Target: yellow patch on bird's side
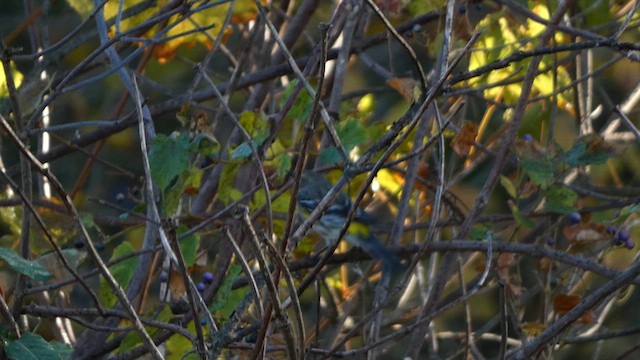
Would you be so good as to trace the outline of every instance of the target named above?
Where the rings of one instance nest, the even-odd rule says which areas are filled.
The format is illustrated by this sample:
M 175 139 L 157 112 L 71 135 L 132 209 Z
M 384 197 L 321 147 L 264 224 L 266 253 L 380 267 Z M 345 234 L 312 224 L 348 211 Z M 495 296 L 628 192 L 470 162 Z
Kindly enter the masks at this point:
M 369 236 L 369 230 L 368 226 L 362 223 L 356 222 L 352 222 L 349 227 L 348 233 L 358 237 L 364 238 Z

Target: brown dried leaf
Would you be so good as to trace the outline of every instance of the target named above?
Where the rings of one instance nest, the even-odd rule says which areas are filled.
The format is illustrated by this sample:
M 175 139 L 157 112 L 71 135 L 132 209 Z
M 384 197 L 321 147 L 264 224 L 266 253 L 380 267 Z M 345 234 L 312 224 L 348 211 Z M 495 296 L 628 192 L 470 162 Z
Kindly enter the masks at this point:
M 588 221 L 584 221 L 577 224 L 565 226 L 562 231 L 566 239 L 573 245 L 580 245 L 582 246 L 591 244 L 595 242 L 607 239 L 608 237 L 605 231 L 605 225 L 590 220 Z
M 553 307 L 554 311 L 560 316 L 564 315 L 572 309 L 579 304 L 582 298 L 578 295 L 556 294 L 553 299 Z
M 454 138 L 451 143 L 451 145 L 455 153 L 460 157 L 464 157 L 468 155 L 471 148 L 474 144 L 476 138 L 478 134 L 478 125 L 474 123 L 469 121 L 465 121 L 460 131 Z
M 413 103 L 420 94 L 420 86 L 418 82 L 412 78 L 408 77 L 402 78 L 393 78 L 388 80 L 386 83 L 400 94 L 408 101 Z

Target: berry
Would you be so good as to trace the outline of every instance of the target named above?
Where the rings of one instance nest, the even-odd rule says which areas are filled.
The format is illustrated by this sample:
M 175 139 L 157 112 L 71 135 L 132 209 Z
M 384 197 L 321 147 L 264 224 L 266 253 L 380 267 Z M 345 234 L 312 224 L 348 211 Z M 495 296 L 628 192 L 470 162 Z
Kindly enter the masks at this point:
M 79 238 L 74 241 L 74 246 L 76 249 L 80 249 L 84 247 L 84 241 L 81 239 Z
M 533 141 L 533 139 L 532 135 L 528 134 L 524 134 L 526 135 L 523 135 L 522 140 L 526 141 L 524 142 L 529 142 Z
M 206 284 L 210 284 L 213 282 L 214 276 L 211 272 L 205 272 L 203 275 L 203 282 Z
M 166 282 L 168 279 L 168 274 L 164 272 L 161 272 L 159 276 L 159 280 L 162 282 Z
M 97 251 L 102 251 L 106 248 L 105 247 L 104 243 L 100 242 L 99 242 L 95 244 L 95 247 Z
M 550 246 L 555 244 L 555 239 L 554 239 L 550 237 L 546 239 L 546 244 Z
M 204 282 L 200 282 L 196 284 L 196 287 L 199 292 L 202 293 L 204 292 L 206 288 L 206 284 L 202 283 Z
M 572 213 L 568 216 L 568 220 L 570 224 L 577 224 L 581 222 L 582 218 L 580 214 L 576 212 L 573 213 Z
M 630 238 L 630 234 L 628 230 L 625 228 L 621 228 L 616 235 L 616 238 L 621 241 L 626 241 Z
M 465 6 L 459 6 L 458 9 L 458 13 L 461 14 L 465 14 L 467 10 Z
M 628 238 L 625 242 L 625 247 L 628 249 L 633 249 L 635 246 L 635 242 L 633 240 L 629 239 Z
M 617 231 L 617 227 L 614 225 L 609 225 L 605 227 L 605 232 L 610 235 L 615 235 Z
M 200 319 L 200 324 L 201 326 L 205 326 L 207 323 L 207 321 L 204 317 Z

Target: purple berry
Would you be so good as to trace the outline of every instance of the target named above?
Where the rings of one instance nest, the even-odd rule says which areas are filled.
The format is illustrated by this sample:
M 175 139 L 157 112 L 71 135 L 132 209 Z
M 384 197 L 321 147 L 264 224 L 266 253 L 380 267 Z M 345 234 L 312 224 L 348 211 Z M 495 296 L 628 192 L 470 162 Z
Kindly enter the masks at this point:
M 635 246 L 635 242 L 633 240 L 629 239 L 628 238 L 625 242 L 625 247 L 628 249 L 633 249 Z
M 206 288 L 206 284 L 202 283 L 204 282 L 200 282 L 196 284 L 196 287 L 199 292 L 202 293 L 204 292 Z
M 533 141 L 533 139 L 532 135 L 528 134 L 524 134 L 526 135 L 523 135 L 522 140 L 526 141 L 524 142 L 529 142 Z
M 168 274 L 164 272 L 161 272 L 159 276 L 159 280 L 162 282 L 166 282 L 168 279 Z
M 625 228 L 621 228 L 616 235 L 617 240 L 618 240 L 621 242 L 625 242 L 630 239 L 630 235 L 629 231 Z
M 210 284 L 212 283 L 214 279 L 214 275 L 210 272 L 205 272 L 203 275 L 203 282 L 206 284 Z
M 580 223 L 582 219 L 580 214 L 576 212 L 573 213 L 572 213 L 568 216 L 568 220 L 570 224 L 576 224 Z
M 605 231 L 607 234 L 612 235 L 616 234 L 617 230 L 617 227 L 614 225 L 608 225 L 607 227 L 606 225 Z
M 546 244 L 550 246 L 555 244 L 555 239 L 554 239 L 550 237 L 546 239 Z

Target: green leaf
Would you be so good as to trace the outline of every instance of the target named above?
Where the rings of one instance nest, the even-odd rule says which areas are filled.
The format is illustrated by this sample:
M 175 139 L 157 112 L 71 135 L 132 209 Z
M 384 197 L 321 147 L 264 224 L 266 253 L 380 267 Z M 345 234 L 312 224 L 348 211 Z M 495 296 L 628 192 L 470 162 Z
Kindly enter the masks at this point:
M 338 163 L 341 159 L 341 157 L 339 153 L 335 147 L 330 147 L 323 149 L 320 153 L 320 154 L 319 158 L 322 163 L 326 165 L 333 165 Z
M 601 164 L 607 161 L 611 157 L 614 155 L 610 152 L 603 151 L 597 152 L 587 152 L 587 145 L 580 140 L 574 144 L 561 158 L 561 160 L 570 166 L 574 167 L 590 165 L 595 164 Z
M 52 275 L 41 266 L 38 262 L 27 260 L 21 257 L 14 251 L 8 248 L 0 248 L 0 259 L 4 260 L 11 268 L 11 269 L 20 274 L 27 276 L 32 279 L 38 281 L 45 281 L 51 279 Z
M 231 159 L 237 160 L 238 159 L 244 159 L 250 157 L 252 153 L 252 150 L 250 145 L 248 142 L 244 142 L 240 144 L 231 152 Z
M 87 229 L 91 229 L 96 228 L 96 224 L 95 222 L 92 214 L 84 214 L 80 219 L 83 224 Z
M 281 178 L 287 174 L 291 169 L 292 165 L 292 160 L 291 156 L 287 153 L 285 152 L 276 158 L 278 176 Z
M 309 95 L 303 87 L 299 92 L 297 97 L 291 107 L 287 115 L 288 116 L 299 121 L 303 122 L 308 119 L 313 106 L 313 99 Z M 286 87 L 282 98 L 280 102 L 280 107 L 283 108 L 291 96 L 298 83 L 298 79 L 294 79 L 296 80 L 290 82 L 288 86 Z
M 192 234 L 187 237 L 183 239 L 179 242 L 182 253 L 187 267 L 192 267 L 195 263 L 197 254 L 200 244 L 200 236 L 196 234 Z M 180 224 L 178 228 L 178 235 L 185 233 L 188 229 L 184 224 Z
M 211 137 L 201 133 L 197 133 L 190 145 L 191 152 L 197 153 L 201 155 L 206 156 L 216 155 L 220 149 L 220 145 L 217 139 Z
M 231 162 L 224 165 L 220 178 L 217 191 L 217 195 L 222 203 L 229 204 L 237 199 L 235 196 L 235 194 L 240 191 L 234 188 L 234 183 L 240 164 L 235 162 Z
M 182 133 L 177 136 L 168 136 L 161 134 L 157 135 L 153 140 L 149 152 L 149 156 L 151 175 L 156 184 L 163 190 L 167 188 L 173 180 L 189 168 L 189 152 L 190 146 L 189 139 L 187 134 Z
M 110 272 L 121 287 L 126 288 L 133 275 L 138 263 L 138 257 L 132 257 L 119 262 L 110 267 Z M 100 280 L 100 292 L 101 296 L 105 301 L 105 306 L 112 306 L 116 304 L 117 300 L 112 288 L 108 284 L 105 279 L 101 277 Z M 134 253 L 135 251 L 134 247 L 129 242 L 125 241 L 114 249 L 111 259 L 112 260 Z
M 27 332 L 17 340 L 12 340 L 6 341 L 5 352 L 8 357 L 13 360 L 37 360 L 44 359 L 61 360 L 69 357 L 63 358 L 50 343 L 47 342 L 39 335 Z M 68 350 L 64 352 L 68 354 Z
M 189 339 L 184 336 L 180 334 L 173 335 L 167 340 L 166 345 L 167 353 L 166 360 L 197 360 L 201 358 L 195 353 L 193 343 Z M 192 320 L 188 325 L 187 329 L 191 334 L 195 334 L 195 326 Z
M 529 177 L 533 183 L 542 187 L 543 188 L 547 188 L 552 182 L 554 178 L 554 169 L 553 165 L 550 161 L 531 158 L 524 158 L 526 159 L 521 159 L 520 163 L 523 169 Z
M 343 145 L 348 153 L 354 148 L 359 145 L 361 145 L 368 140 L 366 130 L 358 120 L 354 118 L 349 118 L 338 126 L 336 130 Z
M 49 343 L 55 352 L 59 355 L 61 359 L 71 359 L 73 353 L 73 349 L 70 345 L 63 343 L 55 341 L 50 341 Z
M 558 186 L 553 186 L 547 190 L 549 191 L 546 193 L 545 209 L 551 212 L 565 214 L 569 214 L 575 211 L 575 204 L 579 196 L 573 191 L 567 188 Z
M 501 184 L 504 188 L 511 198 L 516 198 L 516 189 L 510 179 L 506 177 L 501 175 L 500 178 L 500 182 Z
M 209 309 L 212 313 L 220 310 L 222 312 L 221 316 L 228 318 L 234 310 L 239 300 L 238 298 L 238 294 L 233 295 L 231 289 L 234 282 L 241 272 L 241 267 L 237 265 L 232 265 L 229 269 L 222 283 L 218 292 L 217 292 Z
M 532 220 L 524 216 L 520 210 L 517 205 L 513 204 L 514 205 L 510 206 L 512 214 L 517 223 L 527 228 L 532 228 L 535 226 L 535 222 Z

